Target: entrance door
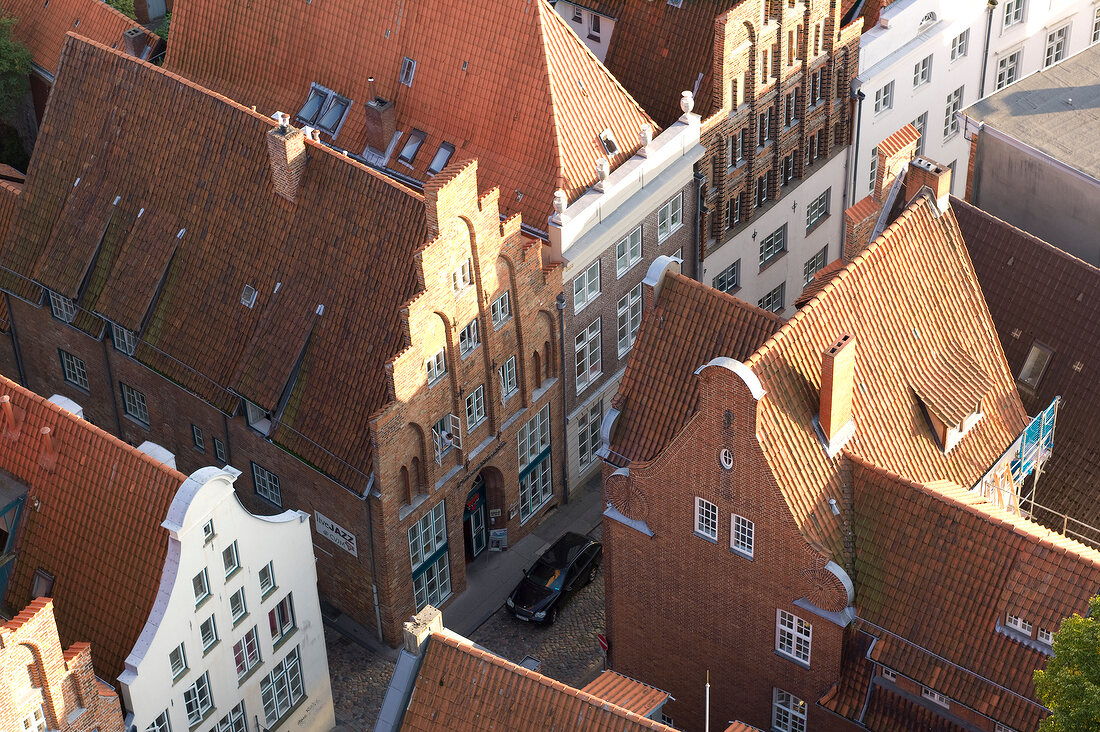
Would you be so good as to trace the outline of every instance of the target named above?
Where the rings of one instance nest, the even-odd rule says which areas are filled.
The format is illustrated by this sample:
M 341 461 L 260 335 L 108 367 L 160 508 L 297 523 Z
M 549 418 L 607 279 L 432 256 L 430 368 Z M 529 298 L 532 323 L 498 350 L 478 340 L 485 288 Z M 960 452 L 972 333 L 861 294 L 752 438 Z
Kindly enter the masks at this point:
M 471 561 L 483 552 L 487 545 L 487 536 L 485 516 L 485 486 L 482 477 L 478 476 L 468 497 L 465 505 L 463 526 L 466 557 L 467 562 Z

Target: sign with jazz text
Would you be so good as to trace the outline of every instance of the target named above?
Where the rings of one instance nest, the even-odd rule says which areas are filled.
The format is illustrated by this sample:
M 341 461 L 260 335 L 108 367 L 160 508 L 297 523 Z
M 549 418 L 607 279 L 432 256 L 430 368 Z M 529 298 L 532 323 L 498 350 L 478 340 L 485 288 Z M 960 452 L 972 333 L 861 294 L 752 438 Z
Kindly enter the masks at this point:
M 318 533 L 327 538 L 353 556 L 357 557 L 357 543 L 355 535 L 319 512 L 315 510 L 315 516 L 316 526 Z

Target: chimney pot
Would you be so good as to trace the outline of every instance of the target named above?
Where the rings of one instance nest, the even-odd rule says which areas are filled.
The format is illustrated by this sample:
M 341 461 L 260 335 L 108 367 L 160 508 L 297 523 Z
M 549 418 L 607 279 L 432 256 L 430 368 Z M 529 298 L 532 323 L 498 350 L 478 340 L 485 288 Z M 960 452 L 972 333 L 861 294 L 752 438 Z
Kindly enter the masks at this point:
M 443 629 L 442 614 L 440 610 L 431 605 L 428 605 L 403 626 L 404 636 L 404 647 L 407 652 L 417 656 L 421 655 L 428 640 L 433 632 L 438 632 Z
M 855 356 L 855 342 L 852 336 L 844 333 L 822 356 L 822 376 L 821 380 L 819 421 L 823 435 L 831 445 L 844 427 L 851 421 L 854 384 Z
M 924 157 L 916 157 L 911 162 L 905 178 L 905 201 L 912 201 L 925 187 L 929 189 L 938 209 L 941 213 L 946 211 L 949 205 L 949 199 L 951 188 L 951 169 L 947 166 L 940 165 Z
M 366 119 L 367 145 L 378 152 L 384 154 L 397 131 L 396 125 L 395 108 L 393 103 L 381 97 L 375 97 L 364 105 Z

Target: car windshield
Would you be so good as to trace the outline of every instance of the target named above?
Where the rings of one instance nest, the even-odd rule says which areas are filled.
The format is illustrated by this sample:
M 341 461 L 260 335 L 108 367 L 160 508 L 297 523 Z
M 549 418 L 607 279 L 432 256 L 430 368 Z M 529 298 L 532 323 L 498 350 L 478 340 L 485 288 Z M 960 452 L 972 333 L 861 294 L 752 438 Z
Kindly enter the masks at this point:
M 535 584 L 544 587 L 554 590 L 560 590 L 563 582 L 565 573 L 563 568 L 553 567 L 544 562 L 538 561 L 528 574 L 528 579 Z

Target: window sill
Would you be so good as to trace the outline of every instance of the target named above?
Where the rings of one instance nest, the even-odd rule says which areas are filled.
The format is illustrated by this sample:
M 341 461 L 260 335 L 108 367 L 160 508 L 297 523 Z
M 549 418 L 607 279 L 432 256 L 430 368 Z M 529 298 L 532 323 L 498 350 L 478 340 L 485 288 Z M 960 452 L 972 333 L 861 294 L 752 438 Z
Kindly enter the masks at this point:
M 309 699 L 308 695 L 303 694 L 302 698 L 297 701 L 296 703 L 286 710 L 282 717 L 271 726 L 266 728 L 268 732 L 274 732 L 282 726 L 286 721 L 290 719 L 293 713 L 297 710 Z
M 172 681 L 172 685 L 174 686 L 185 678 L 190 670 L 190 667 L 184 667 L 177 675 L 173 677 Z
M 143 421 L 139 418 L 129 414 L 130 413 L 124 413 L 124 416 L 130 421 L 147 431 L 151 430 L 148 422 Z
M 579 307 L 574 301 L 574 308 L 573 306 L 574 316 L 579 315 L 585 308 L 597 299 L 600 293 L 598 293 L 590 299 L 580 304 Z
M 735 547 L 730 547 L 730 552 L 741 557 L 746 559 L 750 561 L 755 561 L 752 553 L 743 550 Z
M 784 249 L 784 250 L 774 255 L 760 265 L 758 273 L 762 273 L 774 265 L 778 261 L 782 260 L 787 254 L 788 250 Z
M 435 379 L 431 379 L 427 381 L 427 386 L 429 390 L 434 386 L 443 381 L 447 374 L 447 371 L 442 374 L 438 375 Z
M 510 314 L 509 316 L 499 321 L 494 323 L 493 326 L 494 331 L 498 330 L 505 325 L 511 320 L 512 316 Z
M 632 270 L 642 259 L 638 259 L 631 263 L 626 266 L 626 268 L 620 271 L 616 268 L 616 279 L 620 279 L 626 274 Z
M 266 591 L 261 593 L 261 602 L 265 601 L 266 599 L 278 590 L 278 585 L 274 585 Z
M 591 386 L 603 376 L 602 371 L 592 376 L 583 384 L 578 384 L 576 388 L 576 394 L 578 396 Z
M 83 386 L 67 379 L 64 379 L 64 383 L 69 386 L 73 388 L 79 392 L 85 395 L 90 395 L 91 393 L 88 387 Z
M 810 668 L 810 664 L 795 657 L 782 652 L 777 649 L 773 649 L 773 653 L 777 656 L 794 664 L 804 669 L 809 670 Z
M 196 602 L 194 609 L 197 611 L 203 607 L 206 603 L 210 601 L 213 596 L 209 591 L 205 596 Z
M 696 530 L 697 531 L 693 531 L 694 535 L 710 543 L 717 545 L 717 537 L 713 538 Z
M 236 575 L 241 571 L 241 566 L 239 565 L 232 570 L 232 571 L 225 575 L 224 581 L 227 582 L 229 581 Z
M 265 502 L 279 509 L 283 509 L 281 502 L 277 502 L 263 495 L 257 491 L 255 495 Z
M 195 730 L 214 714 L 216 707 L 212 704 L 211 706 L 198 721 L 192 723 L 188 720 L 189 726 L 189 732 Z
M 240 688 L 263 666 L 262 659 L 258 659 L 254 665 L 242 676 L 238 677 L 238 687 Z
M 220 644 L 221 638 L 217 639 L 207 647 L 203 649 L 203 656 L 204 658 L 216 648 Z
M 659 244 L 665 241 L 683 227 L 683 223 L 682 221 L 675 226 L 676 227 L 670 229 L 663 237 L 659 235 L 658 238 L 658 244 Z
M 805 235 L 808 236 L 814 231 L 821 226 L 824 222 L 830 218 L 830 214 L 826 213 L 820 218 L 811 225 L 806 228 Z
M 474 345 L 464 352 L 460 352 L 460 358 L 463 362 L 471 355 L 476 351 L 481 344 L 479 342 Z
M 232 628 L 235 629 L 244 621 L 249 617 L 249 613 L 246 612 L 238 618 L 233 621 Z
M 285 633 L 277 640 L 273 641 L 272 652 L 274 653 L 296 634 L 298 628 L 295 626 Z

